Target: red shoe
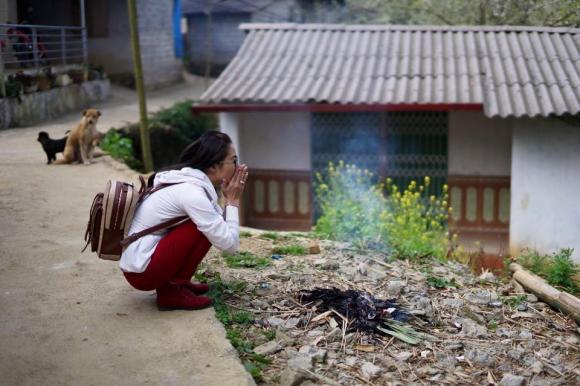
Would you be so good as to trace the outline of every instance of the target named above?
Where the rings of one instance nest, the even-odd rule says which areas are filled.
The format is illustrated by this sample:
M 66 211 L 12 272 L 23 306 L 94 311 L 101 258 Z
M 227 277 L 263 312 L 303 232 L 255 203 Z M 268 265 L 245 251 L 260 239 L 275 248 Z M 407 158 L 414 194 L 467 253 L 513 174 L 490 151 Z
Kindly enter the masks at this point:
M 189 310 L 202 309 L 211 306 L 212 301 L 209 297 L 203 296 L 197 296 L 185 285 L 176 284 L 172 283 L 168 283 L 167 285 L 157 290 L 157 303 L 159 310 L 174 310 L 178 309 Z
M 208 292 L 209 290 L 209 285 L 202 283 L 193 283 L 188 280 L 182 279 L 178 280 L 173 280 L 172 283 L 182 285 L 188 288 L 192 291 L 197 295 L 201 295 Z

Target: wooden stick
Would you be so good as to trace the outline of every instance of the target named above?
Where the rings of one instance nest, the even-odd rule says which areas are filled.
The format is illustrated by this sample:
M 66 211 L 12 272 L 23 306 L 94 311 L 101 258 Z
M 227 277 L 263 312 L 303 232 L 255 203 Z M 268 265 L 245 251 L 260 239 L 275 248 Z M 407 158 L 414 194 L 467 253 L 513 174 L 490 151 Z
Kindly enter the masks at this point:
M 525 288 L 536 295 L 540 299 L 567 315 L 571 316 L 577 323 L 580 323 L 580 299 L 568 293 L 560 291 L 548 284 L 545 280 L 534 274 L 526 270 L 520 265 L 516 263 L 510 263 L 510 269 L 513 273 L 513 278 Z

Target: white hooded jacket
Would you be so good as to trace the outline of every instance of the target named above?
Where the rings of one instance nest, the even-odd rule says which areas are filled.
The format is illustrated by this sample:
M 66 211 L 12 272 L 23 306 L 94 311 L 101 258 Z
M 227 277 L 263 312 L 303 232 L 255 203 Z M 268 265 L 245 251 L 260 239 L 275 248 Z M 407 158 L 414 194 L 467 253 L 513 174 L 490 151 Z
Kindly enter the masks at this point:
M 237 251 L 239 244 L 239 227 L 238 208 L 234 206 L 227 206 L 225 220 L 221 208 L 218 204 L 218 198 L 215 188 L 205 173 L 196 169 L 186 167 L 180 170 L 173 170 L 159 173 L 155 176 L 154 187 L 161 184 L 178 183 L 177 185 L 167 187 L 154 193 L 143 201 L 137 209 L 128 234 L 132 234 L 174 218 L 187 215 L 202 233 L 206 236 L 213 246 L 225 251 L 233 252 Z M 120 268 L 125 272 L 132 272 L 141 273 L 146 269 L 158 243 L 168 231 L 144 236 L 127 246 L 121 257 Z

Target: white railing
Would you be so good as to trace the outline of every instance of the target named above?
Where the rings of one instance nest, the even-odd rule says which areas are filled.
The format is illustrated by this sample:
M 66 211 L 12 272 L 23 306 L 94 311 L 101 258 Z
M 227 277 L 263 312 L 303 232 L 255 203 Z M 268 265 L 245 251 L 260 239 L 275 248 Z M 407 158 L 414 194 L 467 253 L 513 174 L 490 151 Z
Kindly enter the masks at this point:
M 75 26 L 56 26 L 13 24 L 0 24 L 0 45 L 1 49 L 0 60 L 0 75 L 4 77 L 4 71 L 9 72 L 26 69 L 39 69 L 47 66 L 72 64 L 81 63 L 86 64 L 87 58 L 87 39 L 86 28 Z

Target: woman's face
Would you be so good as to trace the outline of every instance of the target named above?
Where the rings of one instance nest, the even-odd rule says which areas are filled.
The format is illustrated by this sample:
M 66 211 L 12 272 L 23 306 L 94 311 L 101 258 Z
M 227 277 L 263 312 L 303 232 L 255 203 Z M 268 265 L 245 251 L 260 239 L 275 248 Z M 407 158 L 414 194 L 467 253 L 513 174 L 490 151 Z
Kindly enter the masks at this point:
M 235 147 L 232 145 L 230 145 L 227 156 L 219 165 L 218 169 L 218 173 L 220 181 L 224 178 L 227 182 L 232 178 L 236 169 L 238 165 L 238 159 Z

